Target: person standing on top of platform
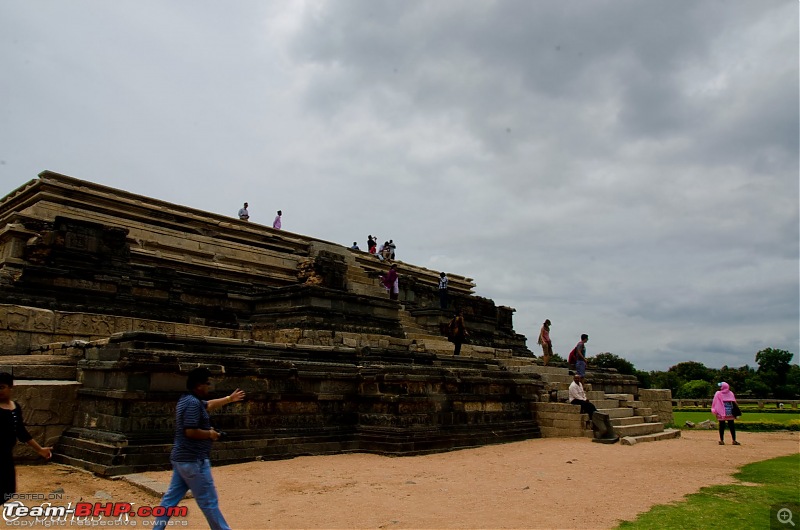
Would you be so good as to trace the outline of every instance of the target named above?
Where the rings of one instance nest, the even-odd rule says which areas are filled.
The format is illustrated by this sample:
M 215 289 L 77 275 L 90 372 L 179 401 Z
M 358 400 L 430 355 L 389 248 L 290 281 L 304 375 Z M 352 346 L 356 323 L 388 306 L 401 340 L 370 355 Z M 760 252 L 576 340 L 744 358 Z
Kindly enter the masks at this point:
M 281 221 L 282 211 L 278 209 L 276 218 L 275 219 L 273 223 L 273 228 L 277 230 L 280 230 L 282 225 L 281 226 Z
M 586 362 L 586 349 L 585 345 L 588 340 L 588 334 L 581 334 L 581 340 L 577 344 L 574 350 L 576 355 L 576 360 L 575 364 L 576 368 L 576 373 L 582 377 L 584 377 L 586 372 L 587 363 Z
M 445 310 L 447 309 L 448 287 L 449 280 L 445 273 L 446 272 L 441 272 L 440 275 L 438 288 L 439 292 L 440 304 L 440 309 Z
M 448 326 L 448 339 L 454 343 L 454 356 L 459 356 L 463 342 L 469 334 L 466 328 L 463 316 L 463 311 L 459 308 Z
M 238 215 L 239 219 L 244 221 L 248 221 L 249 219 L 248 204 L 246 201 L 243 205 L 243 207 L 239 210 Z
M 543 354 L 543 365 L 547 366 L 551 357 L 553 352 L 552 347 L 552 343 L 549 335 L 549 331 L 551 323 L 550 319 L 546 319 L 541 327 L 538 340 L 538 344 L 542 346 Z
M 368 238 L 367 243 L 368 251 L 371 255 L 376 253 L 376 245 L 377 247 L 376 239 L 371 235 L 369 235 Z

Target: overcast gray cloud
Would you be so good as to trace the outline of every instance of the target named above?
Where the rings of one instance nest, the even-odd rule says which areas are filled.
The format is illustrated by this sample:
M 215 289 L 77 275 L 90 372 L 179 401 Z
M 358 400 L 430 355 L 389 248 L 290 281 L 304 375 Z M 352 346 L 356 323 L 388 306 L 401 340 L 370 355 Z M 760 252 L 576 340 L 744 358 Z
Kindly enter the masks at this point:
M 7 192 L 46 169 L 186 205 L 233 215 L 244 200 L 251 202 L 251 220 L 268 224 L 280 207 L 286 229 L 341 243 L 364 242 L 368 233 L 395 240 L 402 260 L 475 278 L 478 294 L 517 309 L 514 326 L 534 344 L 540 322 L 550 317 L 556 351 L 567 353 L 582 332 L 590 334 L 590 353 L 611 350 L 643 369 L 663 369 L 680 361 L 697 360 L 711 367 L 753 365 L 755 352 L 767 346 L 798 352 L 800 312 L 798 207 L 798 3 L 784 0 L 646 2 L 630 0 L 579 2 L 482 1 L 478 2 L 389 0 L 264 2 L 48 2 L 33 0 L 0 2 L 0 181 Z

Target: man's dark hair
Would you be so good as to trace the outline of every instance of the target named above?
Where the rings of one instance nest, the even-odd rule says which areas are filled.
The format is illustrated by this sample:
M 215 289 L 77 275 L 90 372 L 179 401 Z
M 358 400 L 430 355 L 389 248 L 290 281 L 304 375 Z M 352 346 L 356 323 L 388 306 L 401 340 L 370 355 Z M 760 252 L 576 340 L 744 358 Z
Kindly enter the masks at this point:
M 0 372 L 0 384 L 4 384 L 9 386 L 13 386 L 13 376 L 11 373 L 5 372 Z
M 204 367 L 200 367 L 192 370 L 188 373 L 188 378 L 186 383 L 186 387 L 189 391 L 193 391 L 195 387 L 201 384 L 208 382 L 211 376 L 211 373 L 209 369 Z
M 588 338 L 588 334 L 582 334 L 581 336 L 581 340 L 589 339 Z

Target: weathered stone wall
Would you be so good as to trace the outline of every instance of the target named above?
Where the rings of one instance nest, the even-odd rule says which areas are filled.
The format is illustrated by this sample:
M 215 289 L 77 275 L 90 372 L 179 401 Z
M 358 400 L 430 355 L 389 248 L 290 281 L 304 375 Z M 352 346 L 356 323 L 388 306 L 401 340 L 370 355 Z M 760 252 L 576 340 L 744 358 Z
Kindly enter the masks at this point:
M 135 333 L 117 335 L 86 348 L 86 359 L 79 362 L 79 378 L 82 384 L 72 426 L 61 439 L 58 461 L 80 464 L 99 473 L 110 474 L 166 468 L 173 435 L 175 403 L 185 388 L 185 373 L 202 364 L 221 376 L 214 391 L 221 396 L 239 387 L 247 392 L 247 400 L 214 414 L 214 426 L 231 434 L 229 440 L 216 445 L 220 462 L 355 450 L 389 454 L 415 454 L 536 437 L 540 434 L 531 408 L 541 392 L 541 381 L 488 366 L 486 361 L 465 360 L 448 364 L 429 354 L 381 350 L 368 353 L 344 346 L 328 347 L 292 344 L 268 344 L 219 338 L 177 337 L 161 334 Z
M 116 333 L 140 331 L 165 333 L 179 335 L 191 335 L 232 338 L 245 340 L 252 338 L 249 330 L 238 330 L 193 324 L 114 315 L 60 311 L 9 304 L 0 304 L 0 358 L 4 355 L 22 355 L 52 349 L 47 346 L 54 343 L 68 343 L 74 341 L 94 341 L 107 338 Z
M 80 384 L 73 381 L 26 381 L 20 380 L 15 382 L 13 390 L 13 399 L 21 405 L 23 412 L 23 418 L 30 433 L 42 447 L 55 446 L 58 442 L 63 431 L 72 426 L 73 420 L 73 414 L 77 404 L 77 395 Z M 41 459 L 34 451 L 24 444 L 17 444 L 14 449 L 14 456 L 16 461 L 33 462 Z
M 542 436 L 546 438 L 553 437 L 592 437 L 592 431 L 585 429 L 585 423 L 588 418 L 588 414 L 581 414 L 579 405 L 572 405 L 568 403 L 544 402 L 538 402 L 533 405 Z
M 645 407 L 652 409 L 653 413 L 658 415 L 659 421 L 665 425 L 670 425 L 674 423 L 673 416 L 672 399 L 671 390 L 667 389 L 638 389 L 638 400 L 642 402 Z

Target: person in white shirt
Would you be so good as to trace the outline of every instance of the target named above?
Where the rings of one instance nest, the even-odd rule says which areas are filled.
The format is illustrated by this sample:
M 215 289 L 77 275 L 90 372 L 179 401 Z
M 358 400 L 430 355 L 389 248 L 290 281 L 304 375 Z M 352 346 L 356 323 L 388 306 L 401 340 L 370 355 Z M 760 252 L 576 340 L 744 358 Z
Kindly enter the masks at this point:
M 245 202 L 242 208 L 239 210 L 238 215 L 239 219 L 244 221 L 248 221 L 249 219 L 248 204 L 249 203 Z
M 582 383 L 582 376 L 575 374 L 572 382 L 569 387 L 569 402 L 574 405 L 580 405 L 581 409 L 581 413 L 586 413 L 589 417 L 589 424 L 591 425 L 592 416 L 597 409 L 587 398 Z

